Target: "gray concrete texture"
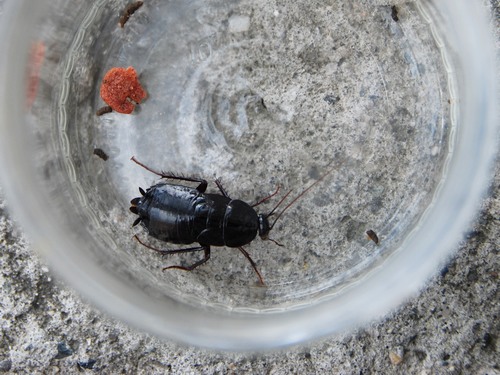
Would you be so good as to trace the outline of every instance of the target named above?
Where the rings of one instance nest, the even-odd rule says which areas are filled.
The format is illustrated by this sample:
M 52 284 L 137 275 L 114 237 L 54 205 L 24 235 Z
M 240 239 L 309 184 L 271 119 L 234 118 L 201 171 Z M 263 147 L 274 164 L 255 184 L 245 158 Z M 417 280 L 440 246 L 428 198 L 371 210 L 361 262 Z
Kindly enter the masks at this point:
M 498 165 L 492 173 L 490 187 L 477 216 L 450 262 L 432 277 L 420 293 L 378 321 L 354 331 L 298 347 L 267 353 L 220 353 L 176 344 L 133 329 L 94 308 L 60 280 L 53 276 L 49 267 L 30 247 L 29 242 L 7 211 L 8 205 L 0 191 L 0 323 L 1 330 L 0 353 L 0 373 L 123 373 L 228 374 L 253 373 L 258 374 L 323 373 L 359 374 L 500 374 L 499 346 L 500 324 L 499 262 L 498 247 L 500 235 L 500 169 Z M 500 8 L 498 0 L 486 4 L 494 18 L 497 32 Z M 385 6 L 404 2 L 379 1 Z

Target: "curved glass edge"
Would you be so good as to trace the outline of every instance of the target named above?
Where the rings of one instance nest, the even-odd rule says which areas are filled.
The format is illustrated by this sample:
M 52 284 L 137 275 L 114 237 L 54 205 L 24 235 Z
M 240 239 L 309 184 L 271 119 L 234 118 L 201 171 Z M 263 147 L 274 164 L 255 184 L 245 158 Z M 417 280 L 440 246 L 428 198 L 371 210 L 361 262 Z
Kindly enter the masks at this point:
M 474 148 L 470 143 L 459 142 L 460 153 L 450 164 L 448 178 L 442 186 L 440 197 L 420 231 L 429 234 L 424 237 L 416 235 L 406 244 L 406 248 L 388 259 L 383 268 L 374 270 L 364 281 L 332 300 L 327 300 L 307 308 L 283 313 L 254 316 L 247 314 L 220 315 L 196 311 L 172 301 L 156 302 L 150 300 L 138 290 L 125 289 L 112 275 L 107 274 L 78 251 L 79 244 L 70 242 L 68 238 L 50 223 L 50 213 L 40 199 L 42 195 L 19 195 L 19 189 L 33 183 L 32 165 L 27 154 L 18 144 L 29 145 L 30 139 L 22 130 L 24 95 L 18 82 L 24 82 L 26 62 L 31 30 L 26 27 L 20 28 L 15 25 L 35 25 L 37 16 L 42 10 L 44 2 L 17 1 L 8 4 L 2 29 L 4 53 L 0 65 L 0 81 L 4 83 L 0 89 L 0 154 L 2 158 L 1 176 L 8 202 L 32 239 L 34 244 L 49 260 L 59 274 L 85 296 L 103 309 L 135 326 L 160 336 L 199 346 L 229 350 L 267 349 L 286 346 L 327 335 L 369 321 L 399 304 L 402 300 L 418 290 L 429 276 L 455 247 L 463 230 L 473 217 L 490 175 L 490 169 L 497 145 L 498 135 L 496 127 L 497 82 L 488 75 L 496 70 L 497 62 L 488 28 L 478 23 L 474 24 L 475 38 L 458 26 L 456 38 L 467 44 L 479 40 L 492 48 L 483 48 L 483 56 L 468 55 L 464 67 L 468 74 L 467 88 L 471 81 L 484 82 L 477 90 L 462 90 L 460 100 L 468 105 L 468 111 L 462 113 L 459 121 L 464 124 L 475 124 L 460 128 L 460 138 L 472 140 L 483 148 Z M 454 19 L 486 18 L 478 6 L 451 0 L 442 0 L 437 6 Z M 446 213 L 458 204 L 461 209 L 451 219 Z M 46 218 L 33 223 L 33 217 Z M 457 189 L 456 181 L 460 181 L 464 184 Z M 462 175 L 474 176 L 464 181 Z

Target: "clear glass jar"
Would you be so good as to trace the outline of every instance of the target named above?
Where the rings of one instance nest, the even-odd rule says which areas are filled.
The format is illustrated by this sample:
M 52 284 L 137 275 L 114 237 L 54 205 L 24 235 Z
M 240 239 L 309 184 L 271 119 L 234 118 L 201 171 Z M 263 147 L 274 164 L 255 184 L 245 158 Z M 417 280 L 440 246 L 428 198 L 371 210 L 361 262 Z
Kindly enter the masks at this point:
M 0 69 L 0 133 L 1 175 L 10 206 L 28 233 L 34 246 L 46 256 L 57 273 L 98 306 L 133 325 L 158 335 L 198 346 L 235 350 L 272 348 L 293 344 L 339 332 L 382 315 L 416 291 L 456 246 L 488 184 L 489 169 L 497 148 L 497 112 L 496 57 L 486 17 L 476 2 L 451 0 L 386 3 L 382 1 L 324 2 L 295 1 L 284 4 L 265 1 L 147 1 L 120 28 L 118 21 L 126 1 L 17 1 L 9 3 L 2 21 L 2 55 Z M 315 181 L 322 180 L 282 214 L 270 236 L 284 246 L 257 239 L 246 246 L 267 284 L 262 287 L 248 262 L 236 249 L 212 247 L 211 261 L 191 272 L 160 269 L 164 266 L 194 263 L 201 254 L 162 257 L 132 240 L 134 234 L 157 248 L 176 248 L 151 238 L 141 226 L 131 227 L 135 217 L 128 209 L 138 190 L 157 182 L 156 177 L 129 160 L 133 156 L 152 168 L 205 177 L 215 193 L 214 177 L 221 177 L 229 196 L 253 203 L 281 186 L 281 197 L 290 189 L 289 203 Z M 94 112 L 104 104 L 99 96 L 100 83 L 109 68 L 134 66 L 149 96 L 130 116 L 114 112 L 97 117 Z M 269 212 L 276 203 L 271 200 L 254 208 L 260 213 Z M 380 239 L 378 246 L 365 236 L 372 229 Z

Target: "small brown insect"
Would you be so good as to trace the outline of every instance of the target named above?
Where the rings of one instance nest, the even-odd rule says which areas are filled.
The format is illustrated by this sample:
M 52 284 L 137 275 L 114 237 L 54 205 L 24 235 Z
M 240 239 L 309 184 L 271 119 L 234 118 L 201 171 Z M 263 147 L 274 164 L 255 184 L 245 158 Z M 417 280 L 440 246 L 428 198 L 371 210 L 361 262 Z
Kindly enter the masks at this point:
M 394 21 L 397 22 L 399 21 L 398 12 L 398 10 L 396 6 L 395 5 L 391 7 L 391 16 Z
M 108 158 L 108 156 L 102 149 L 98 148 L 94 148 L 93 153 L 95 155 L 102 159 L 102 160 L 106 161 Z
M 113 111 L 111 107 L 109 106 L 105 106 L 100 108 L 96 111 L 96 115 L 99 116 L 101 116 L 107 113 L 109 113 Z
M 378 245 L 379 243 L 379 239 L 377 235 L 374 231 L 370 229 L 366 233 L 369 238 L 370 239 L 376 244 Z
M 126 7 L 121 16 L 119 22 L 120 27 L 123 28 L 125 24 L 134 13 L 143 5 L 143 1 L 137 1 L 135 2 L 130 4 Z

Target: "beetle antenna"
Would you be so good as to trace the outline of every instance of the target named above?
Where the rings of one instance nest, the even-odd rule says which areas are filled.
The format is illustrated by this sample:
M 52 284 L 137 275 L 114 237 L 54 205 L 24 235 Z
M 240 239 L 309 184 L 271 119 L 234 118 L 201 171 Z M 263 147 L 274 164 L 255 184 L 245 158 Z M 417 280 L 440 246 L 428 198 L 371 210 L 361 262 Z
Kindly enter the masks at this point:
M 279 192 L 280 188 L 279 184 L 276 189 L 273 193 L 262 199 L 256 203 L 252 205 L 251 206 L 251 207 L 255 207 L 263 203 L 273 197 Z
M 285 211 L 289 208 L 298 200 L 302 197 L 310 190 L 322 181 L 323 181 L 325 177 L 329 175 L 333 170 L 333 168 L 331 168 L 331 169 L 305 189 L 298 195 L 279 213 L 274 221 L 270 227 L 270 229 L 272 229 L 276 223 L 278 219 L 282 216 Z M 267 216 L 268 217 L 274 213 L 274 212 L 282 202 L 291 192 L 290 190 L 280 201 L 278 204 Z
M 276 205 L 266 216 L 266 218 L 268 218 L 274 214 L 276 210 L 281 204 L 290 194 L 293 190 L 291 190 L 287 192 Z

